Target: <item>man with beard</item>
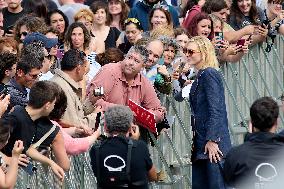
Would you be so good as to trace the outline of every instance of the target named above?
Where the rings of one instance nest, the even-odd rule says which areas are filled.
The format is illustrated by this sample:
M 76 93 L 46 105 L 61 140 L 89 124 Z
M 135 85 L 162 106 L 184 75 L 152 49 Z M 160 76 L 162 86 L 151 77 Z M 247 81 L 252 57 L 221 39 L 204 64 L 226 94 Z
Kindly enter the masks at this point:
M 175 8 L 167 4 L 167 2 L 163 0 L 143 0 L 143 1 L 135 3 L 137 4 L 131 9 L 129 14 L 128 17 L 131 18 L 137 18 L 141 24 L 143 31 L 148 31 L 149 29 L 149 14 L 153 7 L 159 7 L 159 6 L 166 9 L 170 12 L 173 22 L 174 27 L 176 27 L 180 25 L 177 11 L 176 12 Z
M 25 14 L 23 9 L 21 5 L 21 0 L 6 0 L 8 7 L 4 8 L 3 11 L 4 22 L 3 23 L 3 28 L 6 34 L 7 33 L 10 33 L 13 32 L 9 30 L 13 30 L 13 27 L 16 21 L 20 18 Z
M 128 100 L 130 99 L 150 111 L 155 115 L 156 122 L 160 122 L 164 118 L 165 110 L 161 105 L 153 86 L 147 78 L 140 73 L 142 68 L 144 64 L 148 59 L 148 52 L 145 47 L 139 46 L 133 46 L 129 51 L 125 58 L 122 62 L 116 63 L 111 63 L 106 65 L 102 67 L 92 81 L 89 87 L 88 94 L 88 99 L 92 104 L 85 104 L 85 109 L 92 109 L 94 104 L 96 107 L 101 106 L 103 111 L 110 107 L 118 104 L 123 105 L 128 105 Z M 101 96 L 94 96 L 94 90 L 99 88 L 103 86 L 104 94 Z

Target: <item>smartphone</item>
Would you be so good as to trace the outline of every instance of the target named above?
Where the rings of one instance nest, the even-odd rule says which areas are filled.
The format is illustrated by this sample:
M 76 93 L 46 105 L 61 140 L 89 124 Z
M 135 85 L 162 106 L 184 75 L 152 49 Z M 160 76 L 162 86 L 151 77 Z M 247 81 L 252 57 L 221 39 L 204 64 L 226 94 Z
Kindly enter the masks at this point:
M 185 62 L 181 62 L 178 68 L 179 77 L 181 75 L 185 66 Z
M 237 46 L 244 46 L 246 40 L 245 39 L 241 39 L 237 41 Z
M 101 112 L 98 112 L 96 118 L 95 126 L 94 131 L 95 131 L 99 128 L 101 116 Z
M 284 3 L 282 3 L 282 10 L 284 10 Z
M 57 49 L 57 53 L 56 56 L 58 59 L 62 59 L 64 55 L 64 49 Z
M 215 36 L 217 39 L 218 40 L 222 40 L 223 42 L 224 38 L 223 32 L 215 32 Z

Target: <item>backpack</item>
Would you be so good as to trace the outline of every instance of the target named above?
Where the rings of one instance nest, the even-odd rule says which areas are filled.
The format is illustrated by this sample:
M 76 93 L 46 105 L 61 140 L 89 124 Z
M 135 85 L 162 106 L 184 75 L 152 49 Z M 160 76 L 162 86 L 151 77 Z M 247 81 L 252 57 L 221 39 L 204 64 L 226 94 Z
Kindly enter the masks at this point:
M 100 160 L 100 156 L 99 158 L 100 153 L 100 149 L 107 141 L 111 140 L 112 137 L 111 137 L 107 139 L 99 142 L 94 145 L 95 150 L 96 162 L 96 171 L 97 185 L 99 189 L 102 188 L 127 188 L 131 185 L 130 166 L 131 160 L 131 156 L 133 145 L 133 140 L 131 139 L 127 139 L 124 137 L 122 138 L 123 142 L 121 143 L 127 143 L 128 148 L 127 153 L 127 158 L 126 163 L 120 156 L 112 155 L 106 157 L 102 163 Z M 122 171 L 123 167 L 114 168 L 106 165 L 106 161 L 110 158 L 117 158 L 121 160 L 124 164 L 125 167 L 126 165 L 126 171 Z M 108 170 L 107 174 L 102 177 L 101 174 L 100 165 L 103 163 L 104 165 Z

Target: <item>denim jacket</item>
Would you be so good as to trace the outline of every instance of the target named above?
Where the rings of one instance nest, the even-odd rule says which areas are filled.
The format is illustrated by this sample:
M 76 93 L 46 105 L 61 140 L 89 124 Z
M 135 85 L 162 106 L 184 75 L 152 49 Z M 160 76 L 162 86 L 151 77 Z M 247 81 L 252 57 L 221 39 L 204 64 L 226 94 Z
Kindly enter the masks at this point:
M 192 114 L 192 129 L 194 134 L 193 141 L 194 146 L 193 153 L 193 160 L 202 159 L 208 159 L 208 154 L 204 154 L 204 150 L 206 143 L 210 140 L 218 143 L 219 148 L 222 152 L 225 157 L 231 147 L 231 145 L 228 127 L 227 111 L 226 110 L 225 99 L 223 83 L 220 75 L 216 69 L 212 68 L 206 68 L 198 72 L 196 79 L 193 84 L 191 88 L 190 95 L 190 102 Z

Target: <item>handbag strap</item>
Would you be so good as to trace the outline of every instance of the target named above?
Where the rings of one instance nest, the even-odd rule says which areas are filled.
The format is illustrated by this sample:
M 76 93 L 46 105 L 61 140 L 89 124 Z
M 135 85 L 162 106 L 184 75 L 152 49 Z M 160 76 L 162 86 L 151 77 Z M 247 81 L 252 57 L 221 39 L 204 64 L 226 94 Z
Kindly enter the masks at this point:
M 33 148 L 36 148 L 40 146 L 42 142 L 44 142 L 45 139 L 46 141 L 46 138 L 50 136 L 50 135 L 56 128 L 56 127 L 54 124 L 53 127 L 39 140 L 35 143 L 31 145 Z

